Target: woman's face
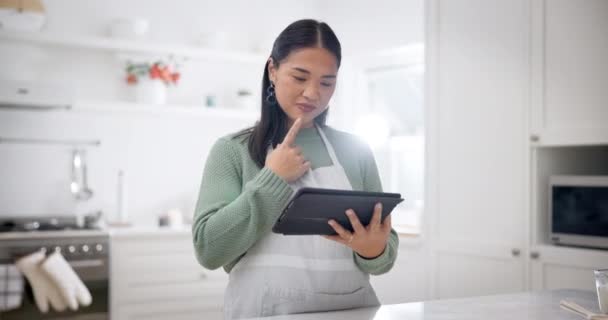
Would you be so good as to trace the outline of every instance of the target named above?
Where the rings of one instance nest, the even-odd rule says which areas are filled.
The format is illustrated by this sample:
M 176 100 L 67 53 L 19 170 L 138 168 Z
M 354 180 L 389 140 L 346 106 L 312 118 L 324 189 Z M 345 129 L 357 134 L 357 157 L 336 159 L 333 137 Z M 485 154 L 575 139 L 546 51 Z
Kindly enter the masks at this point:
M 314 119 L 326 109 L 335 89 L 338 69 L 336 57 L 328 49 L 314 47 L 295 50 L 284 59 L 277 68 L 271 58 L 268 68 L 270 80 L 275 86 L 276 97 L 281 107 L 289 119 L 289 127 L 298 118 L 302 118 L 302 127 L 312 127 Z

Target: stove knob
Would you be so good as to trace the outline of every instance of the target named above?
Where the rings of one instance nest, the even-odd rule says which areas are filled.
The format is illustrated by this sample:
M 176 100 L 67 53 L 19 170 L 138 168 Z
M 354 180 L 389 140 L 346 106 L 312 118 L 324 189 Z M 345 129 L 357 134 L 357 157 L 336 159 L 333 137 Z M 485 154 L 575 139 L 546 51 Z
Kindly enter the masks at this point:
M 87 245 L 82 245 L 82 252 L 87 253 L 89 252 L 89 246 Z
M 61 253 L 62 249 L 60 246 L 55 246 L 54 251 L 58 253 Z
M 99 252 L 103 251 L 103 245 L 101 244 L 97 244 L 95 247 L 96 251 Z
M 75 246 L 71 245 L 68 247 L 68 249 L 69 253 L 73 254 L 77 251 L 76 250 Z

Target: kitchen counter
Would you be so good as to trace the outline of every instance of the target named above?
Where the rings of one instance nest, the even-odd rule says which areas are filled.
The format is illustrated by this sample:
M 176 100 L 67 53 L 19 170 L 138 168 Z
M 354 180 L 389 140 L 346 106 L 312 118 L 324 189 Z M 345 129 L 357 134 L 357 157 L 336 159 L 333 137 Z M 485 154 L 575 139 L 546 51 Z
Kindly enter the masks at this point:
M 108 230 L 62 230 L 60 231 L 41 231 L 19 232 L 4 232 L 0 233 L 0 241 L 5 240 L 35 239 L 59 238 L 74 237 L 91 237 L 108 236 Z
M 118 227 L 111 227 L 108 229 L 111 237 L 114 238 L 137 238 L 146 237 L 169 236 L 192 236 L 192 229 L 191 225 L 185 225 L 178 227 L 169 227 L 147 226 L 140 226 Z
M 367 308 L 333 312 L 313 313 L 279 316 L 254 319 L 267 320 L 322 320 L 326 319 L 339 320 L 395 320 L 399 319 L 416 320 L 426 319 L 456 320 L 463 319 L 472 320 L 491 319 L 495 320 L 532 319 L 579 320 L 583 318 L 560 308 L 559 303 L 562 299 L 573 301 L 593 312 L 599 312 L 597 297 L 595 292 L 568 289 L 564 290 L 545 291 L 455 299 L 387 305 L 375 308 Z

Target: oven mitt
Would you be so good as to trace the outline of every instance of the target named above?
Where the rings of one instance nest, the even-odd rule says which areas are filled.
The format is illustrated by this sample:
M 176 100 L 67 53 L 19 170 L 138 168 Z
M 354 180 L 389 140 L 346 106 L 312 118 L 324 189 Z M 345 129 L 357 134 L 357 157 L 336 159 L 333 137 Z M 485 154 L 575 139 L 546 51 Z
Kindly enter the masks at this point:
M 60 294 L 59 289 L 51 279 L 44 273 L 40 267 L 40 263 L 44 260 L 45 256 L 44 251 L 37 251 L 37 252 L 30 254 L 19 259 L 15 263 L 17 269 L 26 277 L 32 288 L 34 295 L 35 301 L 39 310 L 43 313 L 47 313 L 49 310 L 49 302 L 55 311 L 64 311 L 68 306 Z
M 78 310 L 78 304 L 85 306 L 91 305 L 92 297 L 89 291 L 82 281 L 62 255 L 58 252 L 52 252 L 41 265 L 42 269 L 57 285 L 61 294 L 66 301 L 71 310 Z

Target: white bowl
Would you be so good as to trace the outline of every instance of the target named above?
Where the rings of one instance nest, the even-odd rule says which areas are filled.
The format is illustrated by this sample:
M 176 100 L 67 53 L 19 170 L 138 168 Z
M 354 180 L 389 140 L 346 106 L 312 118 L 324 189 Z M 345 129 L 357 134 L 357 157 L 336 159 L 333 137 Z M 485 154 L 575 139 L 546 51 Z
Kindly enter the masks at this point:
M 110 36 L 117 38 L 137 38 L 141 37 L 147 33 L 149 26 L 148 20 L 141 18 L 119 18 L 112 21 L 110 25 Z
M 43 13 L 26 11 L 22 12 L 12 9 L 0 9 L 0 29 L 15 31 L 27 31 L 31 32 L 40 31 L 45 24 L 46 20 L 46 15 Z

